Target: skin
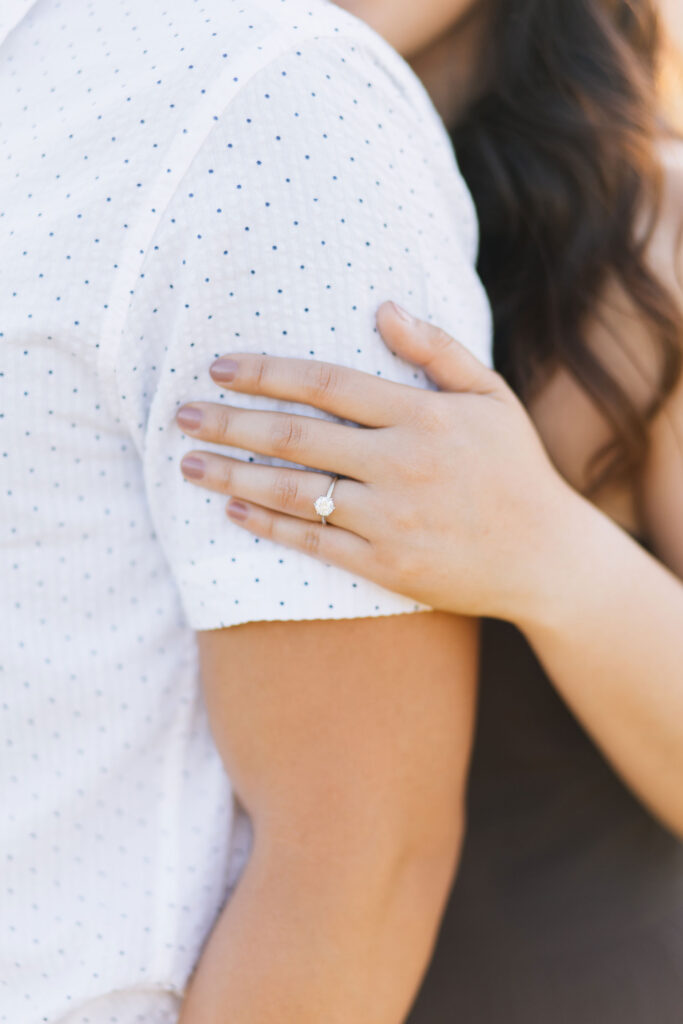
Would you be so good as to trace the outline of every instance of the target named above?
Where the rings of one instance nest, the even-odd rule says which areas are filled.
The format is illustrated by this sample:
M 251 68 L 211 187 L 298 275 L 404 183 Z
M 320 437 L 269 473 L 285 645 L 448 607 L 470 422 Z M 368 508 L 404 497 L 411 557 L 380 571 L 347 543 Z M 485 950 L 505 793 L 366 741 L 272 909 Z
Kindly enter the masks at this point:
M 403 1020 L 426 967 L 457 861 L 462 836 L 463 794 L 471 741 L 478 653 L 475 623 L 445 614 L 422 614 L 370 620 L 260 623 L 198 634 L 204 691 L 215 741 L 239 798 L 253 819 L 254 845 L 247 869 L 206 944 L 182 1006 L 181 1024 L 396 1024 Z
M 313 362 L 246 355 L 231 357 L 238 373 L 222 387 L 310 404 L 346 419 L 358 419 L 365 429 L 280 413 L 249 411 L 208 403 L 194 405 L 203 415 L 200 437 L 340 474 L 334 495 L 338 506 L 323 529 L 312 505 L 331 479 L 301 470 L 259 466 L 204 452 L 204 487 L 234 495 L 227 508 L 232 519 L 255 534 L 310 553 L 436 607 L 471 615 L 488 615 L 513 621 L 527 634 L 558 689 L 626 782 L 671 829 L 683 836 L 683 690 L 680 671 L 683 655 L 683 583 L 606 515 L 579 495 L 555 469 L 529 416 L 501 378 L 437 328 L 407 319 L 391 303 L 380 310 L 379 325 L 392 349 L 425 367 L 443 391 L 432 393 L 393 384 L 344 368 Z M 683 575 L 683 538 L 679 526 L 683 504 L 682 467 L 683 393 L 656 423 L 654 457 L 664 462 L 652 472 L 650 501 L 659 513 L 653 542 L 666 549 L 671 567 Z M 225 361 L 214 365 L 213 375 L 225 375 Z
M 683 688 L 681 684 L 683 600 L 683 385 L 653 426 L 652 453 L 641 477 L 601 494 L 598 508 L 579 496 L 588 458 L 604 442 L 607 425 L 574 382 L 560 371 L 526 411 L 496 374 L 482 367 L 449 336 L 384 306 L 377 325 L 393 351 L 427 369 L 442 393 L 416 391 L 320 364 L 244 356 L 227 357 L 235 376 L 225 380 L 225 362 L 212 370 L 219 387 L 307 402 L 365 427 L 231 409 L 228 402 L 202 404 L 203 424 L 187 434 L 342 475 L 335 492 L 338 507 L 323 530 L 312 501 L 327 490 L 330 476 L 256 465 L 196 450 L 182 463 L 188 481 L 232 496 L 227 512 L 243 528 L 356 571 L 448 612 L 372 622 L 261 623 L 199 635 L 203 683 L 216 743 L 255 826 L 255 850 L 241 884 L 207 942 L 183 1006 L 181 1024 L 341 1022 L 396 1024 L 404 1015 L 426 965 L 462 840 L 463 793 L 471 742 L 477 663 L 476 614 L 506 617 L 525 631 L 557 688 L 633 791 L 673 830 L 683 835 Z M 425 79 L 443 113 L 452 114 L 470 90 L 482 28 L 456 0 L 367 0 L 355 9 L 393 37 Z M 638 396 L 643 383 L 632 362 L 651 373 L 652 347 L 623 296 L 610 296 L 608 317 L 628 356 L 608 332 L 594 331 L 593 345 Z M 650 254 L 657 273 L 676 287 L 674 240 L 665 229 L 683 202 L 683 183 L 669 167 L 669 202 Z M 649 556 L 628 536 L 628 530 L 647 538 L 658 557 Z
M 413 0 L 343 0 L 337 4 L 366 22 L 406 57 L 412 57 L 442 37 L 467 16 L 475 5 L 476 0 L 429 0 L 425 3 L 416 4 Z
M 349 1024 L 395 1024 L 404 1019 L 426 968 L 458 859 L 462 837 L 465 785 L 472 738 L 478 654 L 477 621 L 442 612 L 364 620 L 261 622 L 198 634 L 203 689 L 215 743 L 254 828 L 254 849 L 239 887 L 216 921 L 191 979 L 181 1011 L 181 1024 Z
M 286 460 L 342 477 L 334 492 L 337 508 L 323 529 L 313 507 L 314 498 L 326 492 L 330 476 L 256 465 L 197 451 L 182 466 L 188 480 L 231 496 L 227 514 L 243 528 L 362 574 L 436 608 L 472 616 L 488 615 L 513 621 L 524 631 L 560 693 L 628 785 L 667 826 L 683 837 L 683 633 L 683 383 L 652 426 L 651 455 L 638 477 L 605 489 L 593 504 L 581 497 L 591 457 L 610 438 L 608 423 L 569 374 L 559 369 L 526 410 L 498 375 L 477 363 L 454 339 L 388 304 L 379 310 L 378 328 L 393 351 L 426 369 L 442 393 L 422 392 L 321 363 L 241 355 L 226 356 L 211 369 L 220 387 L 305 403 L 361 425 L 364 429 L 299 416 L 240 410 L 223 403 L 194 405 L 204 416 L 196 438 Z M 591 346 L 637 401 L 645 403 L 656 364 L 655 347 L 625 295 L 610 289 L 591 333 Z M 650 265 L 680 299 L 680 212 L 683 205 L 683 159 L 674 150 L 665 159 L 667 190 L 660 224 L 651 244 Z M 646 539 L 655 556 L 646 553 L 628 534 Z M 374 19 L 389 5 L 367 5 Z M 433 15 L 442 17 L 445 5 L 434 3 Z
M 439 113 L 448 121 L 455 119 L 463 105 L 470 100 L 480 80 L 481 66 L 479 55 L 482 47 L 486 45 L 488 27 L 485 7 L 477 0 L 429 0 L 425 3 L 416 3 L 412 0 L 345 0 L 337 5 L 360 17 L 385 38 L 406 58 L 428 89 Z

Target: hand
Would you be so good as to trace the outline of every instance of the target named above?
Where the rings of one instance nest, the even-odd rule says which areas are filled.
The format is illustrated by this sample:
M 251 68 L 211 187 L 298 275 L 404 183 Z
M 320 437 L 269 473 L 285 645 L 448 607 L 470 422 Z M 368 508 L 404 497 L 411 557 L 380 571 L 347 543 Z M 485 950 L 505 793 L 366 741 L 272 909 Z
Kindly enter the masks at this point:
M 191 483 L 232 496 L 226 509 L 231 520 L 254 534 L 305 552 L 440 610 L 518 620 L 538 595 L 548 574 L 548 552 L 556 542 L 553 531 L 570 490 L 552 466 L 527 412 L 503 380 L 442 331 L 387 303 L 378 312 L 378 326 L 386 343 L 402 357 L 422 366 L 441 391 L 433 392 L 388 382 L 361 372 L 315 361 L 242 354 L 218 359 L 209 371 L 221 388 L 306 404 L 363 426 L 357 427 L 301 415 L 246 410 L 208 402 L 181 407 L 177 419 L 184 432 L 204 441 L 232 446 L 340 476 L 333 495 L 336 507 L 325 527 L 314 510 L 314 500 L 327 492 L 332 477 L 295 468 L 266 466 L 196 450 L 182 459 L 182 472 Z

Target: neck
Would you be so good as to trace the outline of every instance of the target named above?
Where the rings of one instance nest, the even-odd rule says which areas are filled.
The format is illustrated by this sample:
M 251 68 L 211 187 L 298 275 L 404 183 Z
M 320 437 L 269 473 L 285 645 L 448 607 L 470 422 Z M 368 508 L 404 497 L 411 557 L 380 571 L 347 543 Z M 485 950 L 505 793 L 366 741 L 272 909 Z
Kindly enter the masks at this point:
M 438 111 L 447 125 L 453 125 L 482 88 L 481 56 L 486 37 L 487 19 L 483 16 L 482 5 L 476 5 L 468 14 L 443 36 L 410 59 L 411 67 L 421 79 L 429 92 Z

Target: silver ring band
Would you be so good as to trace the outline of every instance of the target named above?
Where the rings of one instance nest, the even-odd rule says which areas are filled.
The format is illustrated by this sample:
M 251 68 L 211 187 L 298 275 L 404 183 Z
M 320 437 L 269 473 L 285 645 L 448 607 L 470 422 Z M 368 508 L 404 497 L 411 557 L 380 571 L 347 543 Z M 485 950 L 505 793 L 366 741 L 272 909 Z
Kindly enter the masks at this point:
M 323 527 L 327 523 L 327 519 L 334 511 L 336 506 L 332 496 L 339 477 L 334 476 L 326 494 L 318 497 L 314 502 L 315 513 L 321 517 Z

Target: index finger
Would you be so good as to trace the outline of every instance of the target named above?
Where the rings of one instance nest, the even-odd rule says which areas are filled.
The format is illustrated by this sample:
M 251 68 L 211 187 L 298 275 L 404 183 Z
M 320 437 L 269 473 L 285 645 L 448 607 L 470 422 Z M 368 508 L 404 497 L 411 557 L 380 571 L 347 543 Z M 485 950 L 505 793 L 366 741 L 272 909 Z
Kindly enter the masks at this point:
M 402 421 L 413 407 L 417 396 L 415 388 L 377 378 L 364 372 L 329 363 L 313 360 L 240 353 L 219 358 L 209 369 L 215 383 L 231 390 L 309 405 L 337 416 L 370 427 L 389 427 Z

